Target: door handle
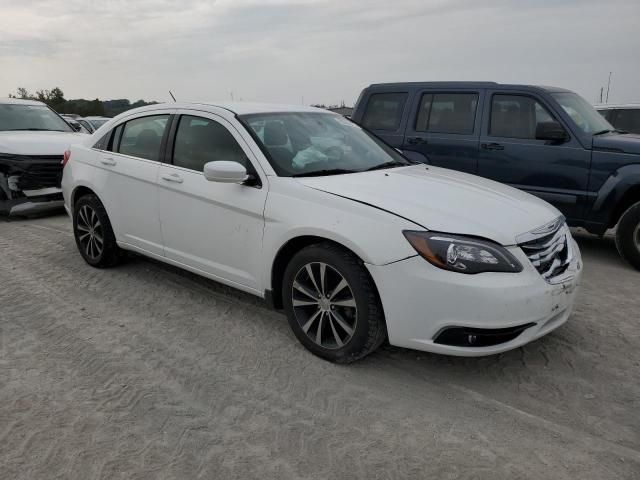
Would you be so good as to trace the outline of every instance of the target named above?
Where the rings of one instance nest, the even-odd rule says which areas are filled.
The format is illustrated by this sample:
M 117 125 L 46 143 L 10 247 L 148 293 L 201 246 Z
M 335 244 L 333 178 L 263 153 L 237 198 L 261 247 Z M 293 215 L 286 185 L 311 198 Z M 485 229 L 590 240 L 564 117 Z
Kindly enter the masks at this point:
M 410 137 L 406 140 L 408 144 L 416 145 L 421 144 L 427 144 L 428 142 L 427 140 L 421 137 Z
M 504 146 L 498 143 L 493 142 L 495 143 L 482 143 L 480 147 L 486 150 L 504 150 Z
M 104 165 L 109 166 L 115 166 L 117 163 L 113 158 L 109 157 L 107 158 L 103 158 L 99 161 Z
M 183 179 L 177 174 L 164 174 L 160 176 L 163 180 L 176 183 L 183 183 Z

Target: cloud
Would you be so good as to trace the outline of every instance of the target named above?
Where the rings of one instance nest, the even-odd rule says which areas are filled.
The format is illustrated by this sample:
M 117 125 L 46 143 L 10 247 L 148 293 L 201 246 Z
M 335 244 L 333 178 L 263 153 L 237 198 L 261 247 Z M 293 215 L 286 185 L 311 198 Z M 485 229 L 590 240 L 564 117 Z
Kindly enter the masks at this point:
M 445 80 L 479 80 L 558 85 L 577 91 L 593 102 L 609 71 L 614 71 L 611 99 L 615 101 L 640 100 L 636 82 L 640 74 L 636 28 L 640 5 L 636 0 L 614 0 L 607 3 L 571 0 L 472 1 L 380 0 L 359 1 L 353 0 L 181 0 L 36 0 L 30 1 L 0 0 L 0 91 L 4 94 L 23 86 L 31 90 L 60 86 L 68 98 L 138 98 L 167 100 L 169 88 L 182 99 L 228 99 L 232 91 L 235 98 L 296 103 L 354 101 L 363 85 L 383 81 Z

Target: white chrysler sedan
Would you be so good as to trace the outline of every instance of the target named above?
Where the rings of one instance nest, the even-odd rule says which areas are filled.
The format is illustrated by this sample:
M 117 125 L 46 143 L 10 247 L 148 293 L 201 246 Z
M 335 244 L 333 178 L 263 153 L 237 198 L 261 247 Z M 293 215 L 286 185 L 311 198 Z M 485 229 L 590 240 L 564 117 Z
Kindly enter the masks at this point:
M 114 118 L 66 153 L 62 185 L 66 209 L 71 216 L 78 250 L 87 263 L 95 267 L 114 266 L 128 249 L 265 298 L 273 306 L 284 309 L 294 334 L 307 349 L 325 359 L 346 364 L 374 351 L 387 338 L 392 345 L 452 355 L 475 356 L 498 353 L 521 346 L 552 331 L 569 319 L 581 274 L 581 255 L 560 213 L 544 201 L 507 186 L 467 174 L 411 162 L 371 134 L 339 115 L 315 108 L 238 103 L 173 103 L 134 109 Z

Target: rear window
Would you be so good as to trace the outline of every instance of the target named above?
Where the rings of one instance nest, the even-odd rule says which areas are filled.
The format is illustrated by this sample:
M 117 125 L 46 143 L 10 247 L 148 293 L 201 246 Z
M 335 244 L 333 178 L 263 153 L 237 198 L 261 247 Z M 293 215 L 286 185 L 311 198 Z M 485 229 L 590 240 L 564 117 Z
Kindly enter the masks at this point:
M 415 131 L 454 134 L 469 134 L 473 133 L 478 99 L 478 93 L 427 93 L 422 96 L 416 120 Z
M 160 149 L 162 138 L 169 116 L 170 115 L 156 115 L 147 117 L 137 118 L 129 121 L 125 124 L 120 141 L 118 152 L 127 155 L 152 160 L 159 160 Z
M 616 114 L 614 122 L 614 126 L 618 129 L 627 131 L 633 133 L 640 133 L 640 109 L 619 109 Z
M 362 120 L 362 125 L 366 128 L 374 130 L 396 131 L 399 127 L 406 102 L 408 93 L 383 93 L 381 94 L 372 94 L 369 98 Z

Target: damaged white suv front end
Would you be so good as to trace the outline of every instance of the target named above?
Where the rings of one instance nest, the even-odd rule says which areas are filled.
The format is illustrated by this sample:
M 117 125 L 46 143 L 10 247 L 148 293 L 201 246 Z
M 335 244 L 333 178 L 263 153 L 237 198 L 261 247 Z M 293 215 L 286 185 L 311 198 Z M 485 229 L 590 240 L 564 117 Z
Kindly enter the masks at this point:
M 85 137 L 85 135 L 75 133 L 71 127 L 57 114 L 42 102 L 17 99 L 0 99 L 0 214 L 15 215 L 26 215 L 63 207 L 63 201 L 60 186 L 63 155 L 70 145 Z

